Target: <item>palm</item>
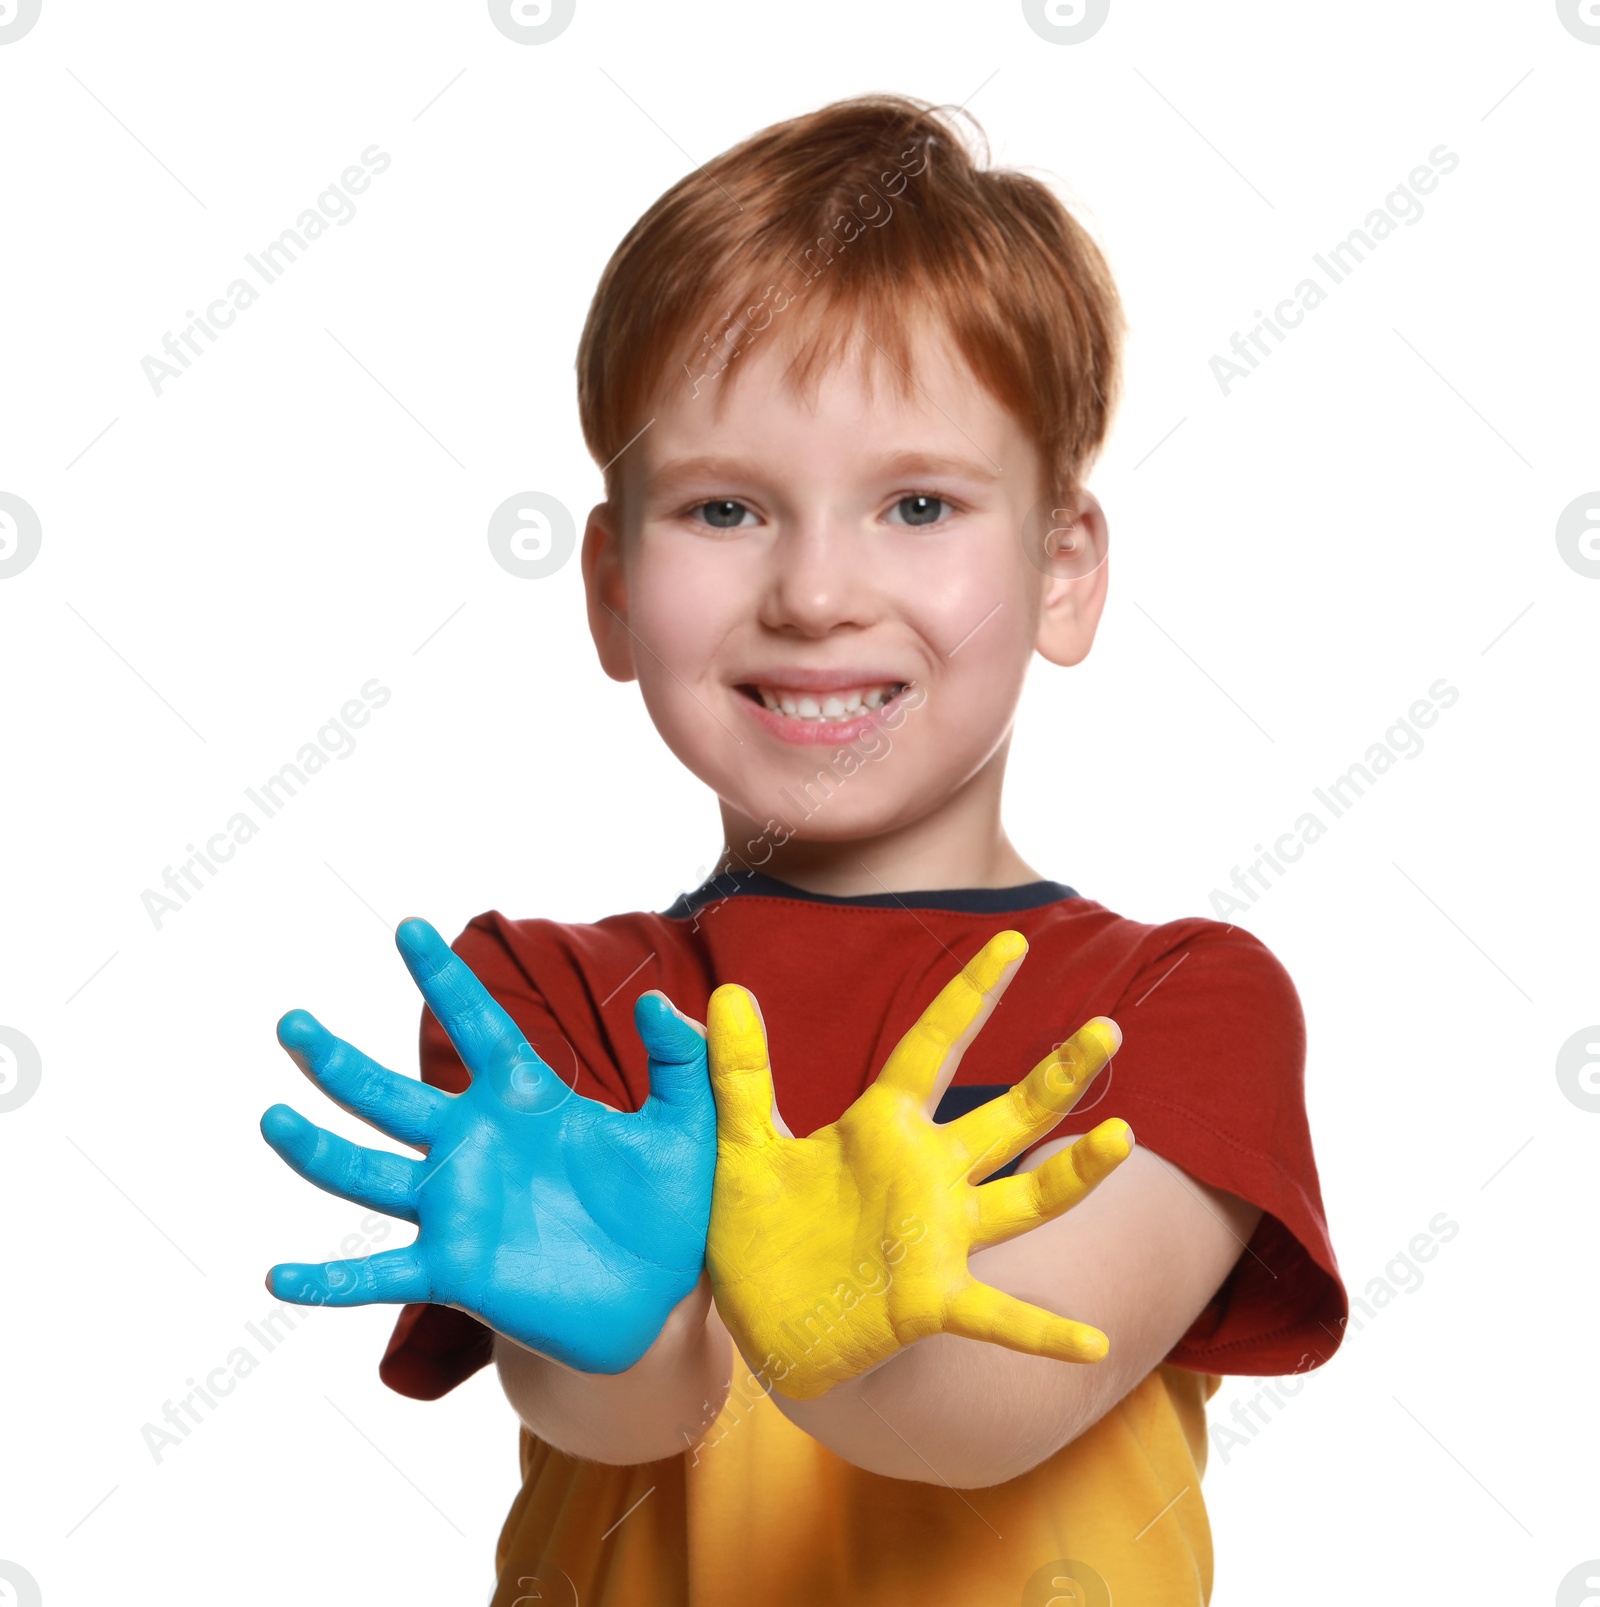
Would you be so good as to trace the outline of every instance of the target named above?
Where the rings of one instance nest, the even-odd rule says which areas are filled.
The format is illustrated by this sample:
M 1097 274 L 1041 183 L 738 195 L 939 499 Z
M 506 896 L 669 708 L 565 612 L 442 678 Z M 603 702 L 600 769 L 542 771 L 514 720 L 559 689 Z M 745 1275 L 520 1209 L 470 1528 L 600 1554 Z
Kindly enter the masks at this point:
M 641 996 L 634 1014 L 649 1055 L 651 1094 L 639 1111 L 623 1114 L 575 1093 L 539 1058 L 515 1025 L 428 922 L 413 920 L 401 924 L 395 937 L 414 979 L 473 1076 L 468 1090 L 455 1097 L 383 1068 L 297 1010 L 280 1020 L 278 1038 L 324 1092 L 387 1135 L 426 1152 L 424 1161 L 351 1144 L 276 1104 L 262 1118 L 263 1137 L 296 1171 L 327 1191 L 417 1224 L 414 1244 L 359 1260 L 274 1267 L 268 1285 L 281 1298 L 310 1305 L 422 1301 L 458 1307 L 524 1345 L 583 1371 L 613 1373 L 631 1366 L 651 1345 L 667 1315 L 696 1283 L 703 1263 L 714 1156 L 714 1119 L 703 1036 L 658 993 Z
M 1131 1131 L 1118 1119 L 1107 1121 L 1037 1171 L 983 1185 L 986 1177 L 1059 1122 L 1121 1042 L 1114 1022 L 1096 1017 L 1008 1093 L 948 1124 L 935 1124 L 929 1114 L 1026 949 L 1019 933 L 1001 933 L 944 990 L 897 1047 L 871 1087 L 835 1122 L 800 1140 L 776 1131 L 765 1034 L 752 996 L 732 984 L 716 990 L 708 1012 L 711 1078 L 719 1113 L 717 1167 L 706 1255 L 718 1308 L 750 1365 L 769 1372 L 775 1389 L 804 1400 L 877 1365 L 909 1342 L 948 1331 L 1063 1360 L 1095 1361 L 1107 1354 L 1100 1331 L 1041 1310 L 972 1279 L 967 1252 L 1009 1238 L 1069 1209 L 1129 1154 Z
M 530 1113 L 506 1107 L 480 1079 L 445 1112 L 417 1196 L 419 1236 L 432 1283 L 431 1301 L 468 1310 L 500 1332 L 565 1361 L 587 1347 L 591 1371 L 614 1370 L 593 1364 L 596 1344 L 622 1340 L 631 1325 L 618 1305 L 658 1308 L 662 1318 L 696 1281 L 702 1264 L 707 1206 L 696 1172 L 696 1147 L 710 1154 L 710 1128 L 698 1138 L 682 1127 L 655 1132 L 647 1145 L 636 1144 L 626 1116 L 569 1093 L 570 1113 Z

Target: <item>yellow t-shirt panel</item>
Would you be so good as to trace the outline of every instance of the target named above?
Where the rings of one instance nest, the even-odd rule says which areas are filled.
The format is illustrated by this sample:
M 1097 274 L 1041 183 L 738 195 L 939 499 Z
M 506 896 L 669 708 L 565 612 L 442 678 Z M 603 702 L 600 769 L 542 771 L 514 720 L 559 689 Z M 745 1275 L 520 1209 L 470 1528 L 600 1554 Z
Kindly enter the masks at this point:
M 1000 1485 L 971 1490 L 873 1475 L 842 1460 L 789 1421 L 762 1392 L 736 1353 L 733 1387 L 718 1421 L 696 1449 L 661 1461 L 623 1469 L 579 1461 L 521 1431 L 523 1485 L 503 1527 L 496 1558 L 500 1583 L 491 1607 L 750 1607 L 813 1607 L 818 1601 L 864 1607 L 1107 1607 L 1205 1607 L 1212 1589 L 1211 1532 L 1200 1489 L 1207 1449 L 1205 1403 L 1221 1384 L 1218 1376 L 1161 1364 L 1087 1432 L 1024 1475 Z

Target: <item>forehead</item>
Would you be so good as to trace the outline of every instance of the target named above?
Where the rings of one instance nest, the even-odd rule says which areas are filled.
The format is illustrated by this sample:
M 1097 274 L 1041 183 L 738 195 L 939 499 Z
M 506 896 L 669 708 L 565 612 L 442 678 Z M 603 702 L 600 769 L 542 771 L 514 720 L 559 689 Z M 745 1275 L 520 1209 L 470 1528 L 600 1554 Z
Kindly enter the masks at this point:
M 857 325 L 820 359 L 808 347 L 809 331 L 797 321 L 775 338 L 753 337 L 732 358 L 666 377 L 644 427 L 621 464 L 625 496 L 666 495 L 674 485 L 758 466 L 776 471 L 823 467 L 839 474 L 921 469 L 976 481 L 994 480 L 1031 469 L 1035 451 L 1015 418 L 985 389 L 944 329 L 925 321 L 906 329 L 906 351 L 898 355 Z M 798 373 L 796 358 L 811 355 L 811 373 Z

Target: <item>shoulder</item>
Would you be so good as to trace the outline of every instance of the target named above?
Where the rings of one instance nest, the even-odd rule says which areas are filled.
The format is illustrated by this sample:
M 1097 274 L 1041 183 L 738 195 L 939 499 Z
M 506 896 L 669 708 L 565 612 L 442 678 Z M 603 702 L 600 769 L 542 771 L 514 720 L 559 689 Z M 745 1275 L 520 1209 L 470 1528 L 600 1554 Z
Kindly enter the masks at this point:
M 1287 967 L 1260 937 L 1242 927 L 1204 916 L 1187 916 L 1156 923 L 1129 918 L 1093 900 L 1081 897 L 1052 906 L 1035 931 L 1026 933 L 1033 947 L 1070 954 L 1073 964 L 1086 966 L 1102 985 L 1133 1005 L 1170 986 L 1170 996 L 1187 1000 L 1200 995 L 1217 995 L 1299 1017 L 1299 997 Z
M 626 959 L 636 960 L 682 946 L 682 937 L 675 929 L 680 924 L 654 912 L 639 911 L 614 914 L 593 922 L 566 922 L 540 917 L 512 918 L 495 908 L 472 917 L 450 947 L 475 970 L 480 962 L 499 972 L 520 973 L 531 981 L 535 971 L 555 965 L 583 972 L 605 970 Z
M 1246 994 L 1299 1008 L 1298 994 L 1286 965 L 1261 938 L 1246 929 L 1204 917 L 1189 917 L 1154 926 L 1140 945 L 1141 981 L 1155 972 L 1157 980 L 1177 976 L 1179 967 L 1188 967 L 1193 974 L 1182 979 L 1192 987 L 1201 976 L 1208 988 L 1224 987 L 1234 994 Z
M 1187 917 L 1157 924 L 1127 922 L 1127 954 L 1106 994 L 1106 1011 L 1124 1033 L 1117 1059 L 1123 1097 L 1158 1098 L 1198 1120 L 1216 1120 L 1232 1135 L 1270 1151 L 1266 1129 L 1301 1106 L 1308 1045 L 1301 997 L 1286 966 L 1265 942 L 1251 931 L 1206 917 Z
M 1125 1037 L 1117 1062 L 1130 1083 L 1135 1075 L 1183 1088 L 1187 1100 L 1202 1086 L 1218 1098 L 1228 1091 L 1275 1089 L 1275 1098 L 1302 1079 L 1307 1053 L 1306 1020 L 1298 990 L 1285 964 L 1262 939 L 1246 929 L 1207 917 L 1190 916 L 1154 923 L 1131 919 L 1083 899 L 1078 938 L 1043 967 L 1076 1002 L 1078 1019 L 1098 1012 L 1114 1018 Z M 1050 934 L 1040 933 L 1044 952 L 1049 953 Z

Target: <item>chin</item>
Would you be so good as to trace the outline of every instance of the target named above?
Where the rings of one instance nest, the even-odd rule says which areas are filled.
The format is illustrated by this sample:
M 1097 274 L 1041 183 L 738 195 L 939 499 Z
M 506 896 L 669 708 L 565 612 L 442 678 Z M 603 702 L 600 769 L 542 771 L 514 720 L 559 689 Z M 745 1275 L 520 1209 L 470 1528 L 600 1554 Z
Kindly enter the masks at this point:
M 777 846 L 790 842 L 841 843 L 870 840 L 912 823 L 926 810 L 926 795 L 920 808 L 915 794 L 889 797 L 880 786 L 872 797 L 863 795 L 871 782 L 859 774 L 854 783 L 848 781 L 824 798 L 814 785 L 809 795 L 804 789 L 804 777 L 788 783 L 777 781 L 754 798 L 730 800 L 736 809 L 756 824 L 756 830 Z M 857 795 L 851 796 L 851 784 L 860 786 Z M 775 829 L 766 829 L 769 820 Z

